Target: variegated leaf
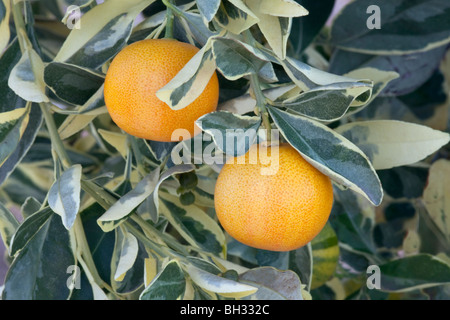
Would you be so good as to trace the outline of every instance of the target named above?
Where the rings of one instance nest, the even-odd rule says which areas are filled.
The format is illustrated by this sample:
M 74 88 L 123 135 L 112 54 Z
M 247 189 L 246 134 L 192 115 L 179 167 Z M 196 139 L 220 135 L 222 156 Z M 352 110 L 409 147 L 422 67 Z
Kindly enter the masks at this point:
M 18 96 L 27 101 L 38 103 L 49 102 L 49 100 L 45 93 L 46 86 L 44 80 L 44 64 L 41 58 L 34 49 L 26 36 L 22 35 L 20 39 L 27 39 L 22 41 L 23 43 L 24 51 L 22 57 L 12 70 L 8 80 L 8 85 Z
M 247 296 L 256 292 L 258 288 L 254 286 L 221 277 L 203 270 L 191 264 L 187 265 L 187 272 L 195 284 L 207 291 L 216 293 L 220 295 L 225 297 L 240 298 Z
M 288 18 L 280 16 L 271 15 L 263 12 L 259 0 L 246 0 L 246 3 L 252 11 L 259 18 L 258 26 L 268 43 L 276 55 L 282 60 L 286 58 L 286 51 L 287 41 L 289 37 L 292 24 L 292 18 Z
M 138 253 L 139 249 L 138 242 L 137 238 L 130 233 L 125 230 L 120 228 L 116 228 L 116 243 L 114 252 L 113 257 L 114 269 L 115 269 L 113 277 L 114 281 L 122 281 L 124 278 L 127 271 L 131 269 L 135 263 Z
M 13 215 L 9 209 L 5 207 L 1 202 L 0 204 L 0 235 L 7 250 L 10 251 L 10 246 L 14 235 L 19 225 L 17 218 Z
M 148 197 L 153 193 L 157 185 L 160 172 L 158 167 L 143 178 L 134 188 L 119 199 L 101 216 L 97 220 L 97 222 L 104 231 L 110 231 L 114 229 L 137 207 Z
M 259 22 L 259 18 L 254 14 L 242 0 L 224 0 L 219 8 L 219 9 L 215 18 L 218 24 L 224 28 L 232 33 L 236 34 L 240 34 L 244 31 L 248 29 L 252 26 Z
M 5 112 L 0 114 L 0 167 L 6 161 L 11 154 L 15 151 L 26 128 L 29 120 L 30 108 L 20 108 L 12 111 Z
M 49 190 L 48 199 L 49 205 L 53 211 L 61 216 L 63 224 L 66 229 L 70 230 L 75 222 L 80 206 L 81 179 L 82 171 L 81 165 L 77 164 L 62 173 L 57 179 Z
M 293 0 L 261 0 L 259 5 L 260 7 L 260 11 L 265 14 L 276 16 L 285 17 L 299 17 L 303 16 L 308 15 L 308 10 L 301 5 L 297 2 Z
M 221 1 L 219 0 L 196 0 L 197 6 L 202 15 L 206 18 L 206 19 L 209 23 L 214 17 L 218 10 L 221 3 Z
M 163 266 L 163 268 L 156 276 L 152 281 L 142 292 L 139 297 L 140 300 L 177 300 L 182 299 L 185 292 L 186 286 L 186 282 L 185 275 L 182 268 L 177 260 L 172 260 Z
M 3 51 L 7 46 L 9 42 L 10 38 L 10 30 L 9 23 L 11 11 L 11 1 L 9 0 L 3 0 L 1 1 L 0 2 L 0 52 L 4 52 Z
M 450 161 L 444 159 L 440 159 L 432 164 L 429 171 L 428 183 L 424 190 L 423 197 L 424 204 L 431 218 L 447 240 L 450 240 L 450 165 Z
M 119 0 L 108 0 L 96 6 L 83 15 L 79 22 L 80 28 L 74 28 L 66 39 L 54 60 L 56 62 L 65 62 L 83 67 L 95 69 L 101 66 L 110 59 L 121 49 L 125 46 L 131 33 L 135 18 L 145 8 L 156 0 L 131 0 L 127 1 Z M 89 26 L 88 28 L 82 26 Z
M 353 122 L 337 127 L 335 131 L 354 143 L 367 155 L 376 170 L 389 169 L 395 167 L 412 164 L 422 160 L 439 149 L 450 141 L 450 135 L 423 125 L 392 120 L 372 120 L 374 121 Z
M 224 233 L 216 221 L 210 217 L 207 213 L 195 205 L 183 206 L 178 197 L 173 196 L 166 193 L 161 193 L 160 198 L 160 210 L 161 212 L 178 232 L 190 245 L 215 254 L 219 256 L 224 257 L 226 253 L 226 242 Z
M 218 148 L 227 154 L 235 157 L 239 155 L 245 154 L 256 139 L 261 122 L 261 118 L 259 117 L 244 116 L 222 111 L 216 111 L 203 116 L 196 121 L 196 124 L 204 131 L 211 135 Z
M 358 193 L 366 197 L 369 201 L 375 205 L 379 205 L 383 197 L 383 190 L 379 179 L 372 165 L 367 157 L 361 150 L 348 140 L 331 129 L 320 123 L 301 116 L 291 114 L 269 106 L 269 112 L 272 118 L 279 129 L 288 142 L 298 151 L 303 155 L 305 159 L 323 173 L 327 175 L 334 181 L 339 184 L 349 188 Z
M 171 108 L 175 110 L 179 110 L 184 108 L 193 102 L 203 91 L 208 84 L 215 71 L 216 67 L 211 48 L 208 42 L 183 68 L 171 81 L 162 88 L 157 91 L 156 95 L 159 99 L 167 104 Z
M 272 82 L 277 80 L 275 73 L 271 64 L 265 55 L 257 49 L 245 43 L 235 39 L 215 37 L 212 43 L 212 48 L 216 64 L 219 71 L 228 79 L 233 81 L 250 74 L 258 73 L 260 77 L 269 82 Z

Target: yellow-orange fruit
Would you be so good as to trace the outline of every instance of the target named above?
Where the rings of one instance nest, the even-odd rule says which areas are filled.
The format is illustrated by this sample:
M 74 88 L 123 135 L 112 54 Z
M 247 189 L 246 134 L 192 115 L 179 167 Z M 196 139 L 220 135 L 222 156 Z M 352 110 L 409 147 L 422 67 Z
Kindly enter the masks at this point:
M 214 198 L 217 216 L 222 226 L 228 234 L 240 242 L 252 247 L 274 251 L 290 251 L 306 245 L 322 230 L 328 220 L 333 204 L 333 192 L 331 180 L 306 161 L 294 148 L 287 144 L 282 144 L 277 147 L 253 145 L 245 155 L 235 158 L 230 158 L 223 167 L 217 179 Z
M 194 123 L 200 116 L 216 110 L 219 97 L 219 86 L 217 76 L 215 72 L 199 97 L 185 108 L 178 110 L 173 110 L 156 96 L 156 92 L 167 84 L 186 64 L 199 50 L 196 46 L 170 39 L 149 39 L 136 42 L 126 47 L 117 54 L 107 71 L 104 88 L 104 98 L 109 113 L 113 121 L 123 130 L 131 135 L 149 140 L 165 142 L 181 140 L 179 137 L 172 139 L 173 132 L 178 129 L 188 130 L 191 138 L 201 130 Z

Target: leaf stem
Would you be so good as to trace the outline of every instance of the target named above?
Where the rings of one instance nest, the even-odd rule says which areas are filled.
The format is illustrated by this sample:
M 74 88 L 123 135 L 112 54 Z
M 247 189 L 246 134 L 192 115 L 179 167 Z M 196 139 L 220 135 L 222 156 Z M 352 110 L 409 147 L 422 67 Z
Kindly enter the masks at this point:
M 170 1 L 171 0 L 163 0 L 164 5 L 166 5 L 167 9 L 166 18 L 167 16 L 167 22 L 165 32 L 165 38 L 169 39 L 173 39 L 174 37 L 174 7 Z
M 270 142 L 271 140 L 271 130 L 272 128 L 270 123 L 269 116 L 266 106 L 266 98 L 263 93 L 261 89 L 259 79 L 257 74 L 253 73 L 250 78 L 251 94 L 256 100 L 256 106 L 261 116 L 264 127 L 267 133 L 267 141 Z

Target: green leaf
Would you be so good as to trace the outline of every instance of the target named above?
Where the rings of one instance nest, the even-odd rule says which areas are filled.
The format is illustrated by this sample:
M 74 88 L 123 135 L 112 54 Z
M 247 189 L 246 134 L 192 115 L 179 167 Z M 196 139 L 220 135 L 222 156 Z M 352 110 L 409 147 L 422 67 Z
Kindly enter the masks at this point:
M 360 0 L 348 4 L 336 17 L 331 28 L 331 43 L 341 48 L 358 52 L 376 54 L 402 54 L 420 51 L 426 51 L 450 42 L 450 21 L 448 17 L 450 13 L 450 3 L 445 0 L 433 0 L 429 1 L 413 0 L 401 0 L 397 1 L 383 0 L 377 1 L 376 5 L 380 8 L 380 29 L 371 29 L 367 27 L 367 21 L 370 16 L 364 10 L 375 3 L 370 0 Z
M 371 55 L 348 51 L 339 49 L 334 52 L 330 62 L 329 72 L 338 74 L 351 73 L 356 69 L 364 70 L 370 68 L 392 73 L 394 71 L 398 74 L 396 78 L 390 80 L 388 84 L 379 95 L 384 96 L 401 96 L 412 92 L 421 86 L 429 79 L 439 66 L 447 50 L 447 46 L 442 46 L 434 49 L 423 52 L 417 52 L 409 54 L 399 55 Z M 372 74 L 368 72 L 368 74 L 363 76 L 375 81 Z M 352 76 L 348 74 L 346 76 Z
M 379 266 L 381 275 L 380 283 L 382 291 L 401 292 L 430 287 L 450 283 L 450 266 L 448 262 L 436 256 L 428 254 L 419 254 L 390 261 L 384 264 Z
M 216 67 L 211 48 L 208 42 L 200 51 L 196 53 L 192 59 L 187 63 L 173 79 L 162 88 L 157 91 L 156 96 L 174 110 L 179 110 L 184 108 L 198 98 L 208 84 L 215 71 Z
M 83 15 L 80 21 L 80 29 L 73 28 L 55 58 L 54 62 L 65 62 L 83 67 L 95 69 L 101 66 L 110 59 L 127 44 L 127 41 L 131 33 L 135 18 L 145 8 L 156 0 L 130 0 L 125 2 L 121 0 L 109 0 L 96 6 Z
M 224 233 L 216 221 L 210 217 L 207 213 L 195 205 L 183 206 L 180 202 L 178 198 L 170 195 L 161 193 L 160 206 L 161 212 L 184 239 L 191 245 L 220 256 L 224 256 L 226 251 L 226 242 Z
M 50 189 L 48 196 L 48 202 L 53 211 L 61 216 L 63 224 L 67 230 L 71 229 L 74 223 L 80 208 L 81 177 L 82 173 L 82 165 L 76 164 L 62 173 L 60 177 L 58 177 Z
M 395 167 L 413 164 L 425 158 L 438 150 L 450 141 L 450 135 L 423 125 L 392 120 L 375 120 L 369 121 L 354 122 L 340 126 L 335 131 L 354 143 L 367 155 L 376 170 L 389 169 Z
M 288 55 L 298 58 L 303 51 L 311 44 L 324 26 L 330 15 L 335 4 L 335 0 L 323 0 L 319 2 L 315 0 L 295 0 L 310 12 L 308 15 L 297 19 L 293 19 L 289 42 L 292 47 L 289 51 L 293 53 Z
M 257 291 L 259 289 L 257 287 L 225 278 L 219 276 L 208 272 L 201 269 L 191 264 L 187 265 L 187 272 L 192 280 L 196 284 L 203 289 L 208 291 L 213 292 L 225 297 L 241 298 L 249 295 Z
M 369 202 L 365 199 L 352 192 L 340 190 L 336 188 L 335 191 L 335 200 L 330 218 L 330 222 L 337 235 L 340 243 L 344 245 L 346 249 L 356 253 L 373 254 L 375 253 L 375 245 L 372 237 L 374 224 L 374 216 L 373 207 L 369 207 Z
M 104 82 L 104 75 L 89 69 L 66 63 L 52 62 L 45 67 L 44 74 L 44 80 L 47 86 L 61 99 L 71 104 L 78 105 L 83 105 L 97 92 Z
M 245 154 L 257 138 L 258 130 L 261 124 L 261 118 L 259 117 L 243 116 L 228 112 L 222 111 L 218 111 L 210 113 L 199 118 L 196 123 L 201 129 L 211 135 L 216 145 L 225 153 L 234 157 Z
M 18 146 L 21 138 L 23 135 L 29 120 L 30 108 L 20 108 L 12 111 L 1 113 L 0 124 L 0 165 L 1 167 L 10 156 L 11 156 Z
M 202 15 L 206 18 L 206 19 L 209 23 L 214 17 L 218 10 L 221 3 L 221 1 L 219 0 L 196 0 L 197 6 Z
M 352 143 L 326 126 L 312 120 L 269 107 L 268 109 L 271 116 L 277 126 L 283 135 L 290 144 L 305 157 L 305 159 L 323 173 L 327 175 L 336 182 L 364 196 L 375 205 L 379 205 L 383 197 L 383 191 L 378 177 L 370 162 L 363 152 Z
M 159 167 L 145 177 L 131 190 L 114 203 L 97 221 L 101 228 L 105 231 L 110 231 L 117 227 L 126 217 L 148 197 L 153 193 L 157 185 L 159 174 Z
M 19 225 L 19 223 L 14 215 L 10 212 L 11 211 L 7 208 L 0 202 L 0 235 L 7 250 L 10 251 L 10 247 L 12 240 L 13 236 L 15 233 Z
M 185 292 L 186 286 L 186 281 L 184 273 L 178 261 L 172 260 L 167 263 L 163 268 L 157 275 L 153 281 L 146 287 L 139 297 L 140 300 L 178 300 L 183 298 Z
M 70 275 L 67 273 L 68 267 L 75 265 L 75 259 L 70 244 L 69 234 L 62 224 L 59 217 L 50 213 L 46 220 L 41 224 L 39 229 L 35 231 L 34 235 L 20 251 L 14 259 L 6 276 L 2 300 L 64 300 L 68 298 L 70 293 L 67 282 Z M 34 214 L 37 215 L 43 214 L 43 212 Z
M 258 288 L 257 292 L 242 299 L 246 300 L 250 300 L 254 299 L 259 300 L 303 300 L 301 289 L 302 284 L 297 274 L 289 270 L 284 271 L 278 270 L 272 267 L 260 267 L 245 272 L 239 276 L 239 280 L 242 282 Z

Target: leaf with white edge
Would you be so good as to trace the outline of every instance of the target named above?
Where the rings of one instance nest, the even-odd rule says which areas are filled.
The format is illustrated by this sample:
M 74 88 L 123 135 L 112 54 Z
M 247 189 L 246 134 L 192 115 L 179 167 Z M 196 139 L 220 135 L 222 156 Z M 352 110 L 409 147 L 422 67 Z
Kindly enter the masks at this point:
M 216 65 L 213 56 L 212 51 L 208 43 L 198 52 L 194 56 L 171 81 L 162 88 L 157 91 L 156 96 L 174 110 L 179 110 L 184 108 L 198 98 L 208 84 L 216 69 Z
M 98 132 L 102 138 L 112 146 L 120 153 L 122 157 L 126 158 L 128 150 L 128 148 L 127 135 L 119 132 L 115 132 L 109 131 L 103 129 L 99 129 Z
M 450 3 L 446 0 L 414 1 L 408 0 L 380 0 L 375 2 L 371 0 L 360 0 L 351 2 L 335 17 L 331 30 L 331 44 L 346 50 L 364 53 L 385 55 L 390 54 L 402 54 L 420 51 L 425 51 L 450 43 Z M 365 11 L 375 4 L 378 6 L 381 28 L 368 28 L 367 24 L 370 17 Z M 376 13 L 372 12 L 374 18 Z
M 33 121 L 27 121 L 26 127 L 21 135 L 20 140 L 16 147 L 14 151 L 8 155 L 8 157 L 0 167 L 0 185 L 10 176 L 25 157 L 30 149 L 33 145 L 36 137 L 40 129 L 43 122 L 43 117 L 42 112 L 39 105 L 28 103 L 31 104 L 30 112 L 27 119 L 33 119 Z M 2 146 L 0 141 L 0 155 L 3 151 L 7 150 L 6 146 Z M 0 118 L 3 116 L 0 112 Z M 24 126 L 25 122 L 21 125 Z M 2 126 L 0 123 L 0 127 Z
M 147 287 L 143 291 L 139 296 L 139 300 L 178 300 L 182 299 L 185 292 L 186 286 L 186 282 L 185 275 L 178 261 L 174 260 L 168 262 Z
M 301 5 L 295 1 L 291 0 L 260 0 L 260 10 L 262 13 L 274 16 L 287 17 L 299 17 L 308 15 L 309 11 Z
M 429 215 L 439 229 L 447 240 L 450 240 L 450 165 L 450 161 L 441 158 L 432 164 L 429 170 L 428 183 L 424 190 L 423 197 L 423 201 Z
M 218 0 L 196 0 L 197 6 L 202 15 L 205 17 L 208 22 L 212 21 L 212 20 L 217 12 L 222 1 Z
M 64 140 L 83 130 L 87 126 L 98 116 L 96 115 L 87 115 L 81 114 L 79 115 L 68 115 L 67 117 L 58 129 L 58 133 L 59 133 L 62 140 Z
M 5 207 L 1 202 L 0 204 L 0 235 L 7 250 L 10 251 L 10 246 L 13 237 L 19 225 L 17 218 L 13 215 L 9 209 Z
M 297 87 L 277 99 L 276 106 L 286 108 L 291 111 L 304 116 L 321 121 L 336 121 L 345 115 L 356 99 L 371 90 L 371 87 L 362 82 L 341 82 L 338 83 L 316 87 L 308 91 L 304 92 Z
M 381 278 L 380 279 L 381 290 L 391 292 L 402 292 L 431 287 L 439 285 L 450 284 L 450 266 L 449 262 L 437 256 L 426 254 L 419 254 L 394 260 L 393 260 L 379 266 Z
M 250 147 L 255 141 L 258 134 L 258 130 L 261 124 L 261 117 L 244 116 L 222 111 L 217 111 L 205 115 L 199 118 L 196 123 L 201 129 L 211 135 L 218 148 L 227 154 L 235 157 L 246 153 Z
M 70 296 L 71 290 L 67 285 L 67 281 L 70 276 L 67 272 L 67 268 L 76 264 L 70 237 L 69 233 L 62 224 L 59 216 L 50 211 L 50 216 L 38 226 L 27 224 L 29 228 L 34 228 L 35 232 L 31 237 L 21 238 L 28 241 L 26 244 L 14 257 L 6 276 L 4 290 L 2 296 L 2 300 L 67 300 Z M 18 234 L 16 234 L 13 244 L 17 241 Z M 39 212 L 34 215 L 40 215 L 44 213 Z
M 27 101 L 38 103 L 49 102 L 47 95 L 45 93 L 46 85 L 44 81 L 44 64 L 40 57 L 32 47 L 30 43 L 27 44 L 20 60 L 11 71 L 8 81 L 9 86 L 18 96 Z
M 239 280 L 242 282 L 258 288 L 257 292 L 242 299 L 271 300 L 303 300 L 302 293 L 302 285 L 298 275 L 294 272 L 290 270 L 284 271 L 278 270 L 272 267 L 262 267 L 258 268 L 252 269 L 245 272 L 239 276 Z
M 160 201 L 160 208 L 161 212 L 164 216 L 185 240 L 192 246 L 201 248 L 202 250 L 213 253 L 219 256 L 224 257 L 226 253 L 226 242 L 224 233 L 219 224 L 200 208 L 195 205 L 190 205 L 186 206 L 182 205 L 178 197 L 172 196 L 161 192 Z
M 259 18 L 254 14 L 242 0 L 224 0 L 217 13 L 215 19 L 220 26 L 234 34 L 240 34 L 244 31 L 248 29 L 252 26 L 259 22 Z
M 117 261 L 113 261 L 117 264 L 113 267 L 115 267 L 114 278 L 115 281 L 121 281 L 124 279 L 126 272 L 132 268 L 136 261 L 138 254 L 139 249 L 138 242 L 135 236 L 121 228 L 116 228 L 116 244 L 115 251 L 113 257 L 115 257 Z
M 369 99 L 365 101 L 363 106 L 369 105 L 383 90 L 390 82 L 399 78 L 399 73 L 392 71 L 385 71 L 370 67 L 363 67 L 365 68 L 356 69 L 342 76 L 357 79 L 370 79 L 373 83 L 371 95 Z M 352 114 L 361 110 L 362 109 L 358 106 L 351 108 L 348 114 Z
M 245 43 L 235 39 L 231 39 L 217 37 L 212 40 L 212 48 L 217 68 L 226 78 L 232 81 L 236 80 L 245 76 L 257 73 L 267 81 L 276 81 L 277 79 L 272 66 L 265 55 L 263 54 L 257 49 Z
M 224 297 L 235 298 L 241 298 L 255 293 L 258 289 L 257 287 L 235 281 L 221 277 L 203 270 L 196 267 L 191 264 L 187 265 L 187 272 L 195 284 L 207 291 L 216 293 Z
M 31 215 L 22 222 L 18 227 L 11 242 L 10 253 L 11 256 L 15 256 L 18 252 L 24 248 L 43 227 L 47 222 L 54 214 L 54 213 L 49 207 L 45 207 Z
M 159 189 L 161 185 L 164 181 L 173 176 L 177 174 L 185 173 L 190 172 L 195 170 L 195 166 L 191 164 L 187 164 L 185 165 L 178 165 L 174 166 L 162 173 L 152 193 L 153 202 L 155 207 L 155 209 L 150 211 L 157 216 L 152 216 L 152 220 L 156 223 L 158 221 L 159 215 Z
M 367 90 L 361 93 L 361 86 L 355 86 L 355 92 L 349 88 L 350 94 L 356 97 L 351 106 L 358 106 L 366 104 L 369 99 L 370 99 L 372 90 L 372 82 L 365 80 L 359 80 L 345 76 L 336 75 L 310 66 L 307 64 L 292 58 L 288 57 L 286 59 L 280 62 L 289 77 L 298 87 L 304 91 L 308 91 L 317 87 L 342 83 L 350 83 L 348 84 L 357 83 L 364 84 L 367 86 Z
M 375 205 L 379 205 L 383 197 L 383 190 L 379 179 L 372 165 L 366 155 L 356 146 L 344 137 L 336 133 L 331 129 L 320 123 L 298 115 L 294 115 L 277 109 L 270 106 L 268 109 L 271 116 L 278 128 L 286 139 L 308 162 L 337 183 L 346 187 L 366 197 L 369 201 Z
M 0 3 L 0 52 L 4 52 L 3 51 L 7 46 L 9 42 L 10 38 L 10 31 L 9 22 L 11 11 L 11 2 L 8 0 L 2 0 Z
M 16 110 L 0 113 L 0 166 L 3 165 L 8 158 L 15 150 L 19 144 L 21 138 L 27 126 L 29 119 L 30 110 L 31 109 L 27 108 L 14 109 Z
M 137 207 L 148 197 L 153 193 L 157 185 L 160 172 L 158 167 L 156 168 L 139 182 L 134 188 L 119 199 L 101 216 L 97 220 L 100 227 L 105 231 L 110 231 L 114 229 Z
M 58 97 L 71 104 L 78 105 L 84 105 L 99 89 L 103 85 L 105 78 L 104 74 L 85 68 L 80 67 L 72 64 L 56 62 L 52 62 L 47 64 L 44 71 L 44 80 L 49 89 L 58 96 Z
M 63 225 L 69 230 L 71 229 L 74 223 L 80 207 L 81 178 L 82 172 L 82 165 L 76 164 L 62 173 L 57 179 L 49 190 L 48 199 L 49 205 L 55 213 L 59 214 L 62 218 Z
M 268 43 L 276 55 L 282 60 L 286 58 L 286 49 L 287 43 L 290 33 L 292 22 L 292 18 L 286 18 L 286 17 L 270 15 L 262 12 L 260 6 L 260 0 L 247 0 L 246 3 L 252 11 L 259 18 L 258 26 L 262 33 L 265 37 Z
M 108 0 L 96 6 L 84 14 L 79 21 L 81 28 L 74 28 L 66 39 L 54 60 L 56 62 L 65 62 L 79 66 L 95 69 L 101 66 L 110 59 L 127 44 L 127 41 L 132 31 L 134 21 L 140 12 L 156 0 Z
M 436 130 L 427 126 L 411 123 L 393 120 L 373 120 L 371 121 L 352 122 L 335 128 L 335 131 L 343 136 L 352 142 L 362 150 L 367 156 L 376 170 L 389 169 L 395 167 L 412 164 L 422 160 L 438 150 L 450 141 L 450 134 Z

